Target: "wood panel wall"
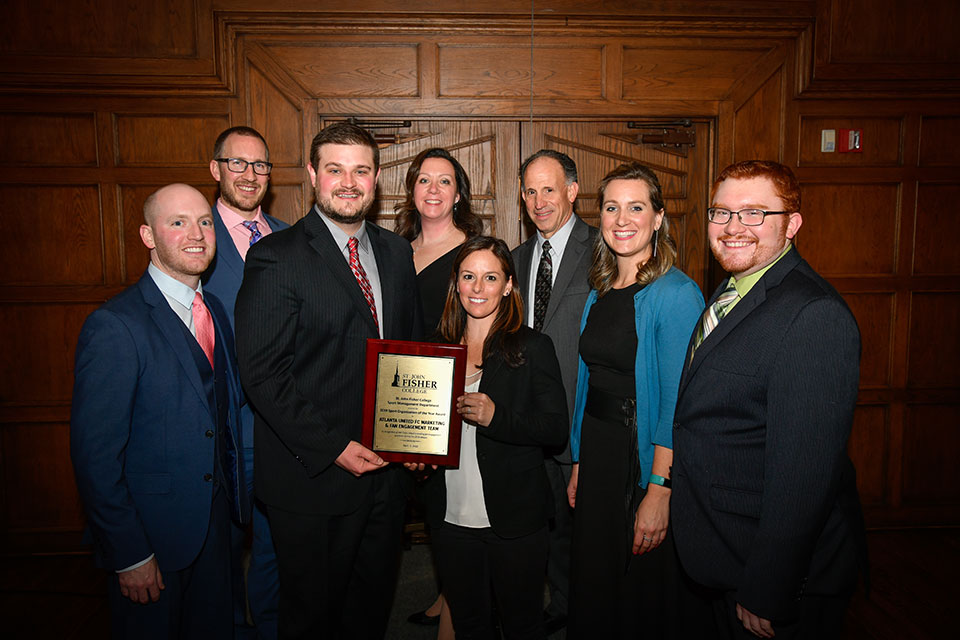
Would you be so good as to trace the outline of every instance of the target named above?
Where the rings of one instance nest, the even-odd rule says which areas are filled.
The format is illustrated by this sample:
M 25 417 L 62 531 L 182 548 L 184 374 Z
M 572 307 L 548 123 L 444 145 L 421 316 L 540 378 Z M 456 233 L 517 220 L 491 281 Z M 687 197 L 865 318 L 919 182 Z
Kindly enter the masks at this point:
M 488 157 L 476 159 L 494 185 L 508 185 L 513 177 L 495 174 L 518 158 L 539 122 L 595 122 L 690 117 L 703 124 L 710 165 L 699 179 L 705 182 L 730 161 L 758 157 L 778 160 L 794 167 L 804 186 L 804 226 L 798 241 L 801 252 L 841 290 L 860 322 L 864 345 L 860 400 L 850 446 L 872 526 L 960 524 L 960 489 L 953 466 L 960 446 L 960 259 L 952 233 L 960 219 L 960 52 L 954 44 L 960 12 L 953 0 L 674 0 L 536 0 L 528 5 L 506 0 L 478 0 L 461 9 L 439 0 L 360 1 L 343 10 L 341 3 L 291 0 L 266 5 L 252 0 L 87 1 L 11 0 L 0 28 L 0 229 L 0 328 L 5 336 L 0 384 L 0 526 L 7 548 L 53 550 L 77 547 L 84 518 L 73 483 L 68 450 L 73 351 L 84 316 L 141 275 L 147 259 L 136 232 L 143 199 L 159 185 L 182 180 L 216 196 L 207 168 L 213 139 L 226 126 L 249 123 L 267 135 L 274 167 L 268 210 L 290 222 L 301 216 L 312 197 L 304 169 L 308 144 L 321 122 L 329 118 L 414 118 L 447 131 L 498 131 Z M 862 154 L 820 154 L 821 129 L 862 128 Z M 515 187 L 500 186 L 490 228 L 517 229 Z M 694 277 L 708 288 L 720 277 L 711 258 L 689 259 Z

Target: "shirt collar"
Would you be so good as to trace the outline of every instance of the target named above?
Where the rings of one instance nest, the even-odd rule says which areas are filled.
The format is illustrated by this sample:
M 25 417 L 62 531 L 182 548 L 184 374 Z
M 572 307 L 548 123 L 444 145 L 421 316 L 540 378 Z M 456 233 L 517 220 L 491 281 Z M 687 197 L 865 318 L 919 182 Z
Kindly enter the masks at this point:
M 561 256 L 572 232 L 573 227 L 575 223 L 576 214 L 572 213 L 570 217 L 561 228 L 557 230 L 549 240 L 552 249 L 557 256 Z M 542 255 L 543 243 L 547 241 L 538 230 L 537 232 L 537 244 L 538 252 Z
M 148 272 L 156 285 L 165 296 L 176 301 L 184 307 L 188 309 L 192 308 L 196 293 L 202 293 L 202 284 L 198 283 L 198 288 L 195 290 L 167 274 L 154 264 L 151 261 L 148 266 Z
M 247 219 L 231 209 L 219 198 L 217 201 L 217 210 L 225 226 L 229 229 L 241 226 Z M 257 222 L 259 226 L 268 225 L 262 213 L 262 209 L 259 205 L 252 220 Z
M 347 242 L 350 237 L 357 237 L 359 249 L 365 253 L 369 253 L 369 242 L 365 221 L 360 227 L 358 231 L 354 236 L 350 236 L 334 222 L 320 211 L 315 204 L 313 209 L 325 224 L 332 235 L 337 246 L 343 250 L 347 247 Z
M 762 277 L 772 267 L 789 252 L 792 247 L 792 242 L 790 242 L 775 260 L 763 268 L 738 280 L 731 275 L 729 282 L 733 282 L 740 298 L 743 298 Z

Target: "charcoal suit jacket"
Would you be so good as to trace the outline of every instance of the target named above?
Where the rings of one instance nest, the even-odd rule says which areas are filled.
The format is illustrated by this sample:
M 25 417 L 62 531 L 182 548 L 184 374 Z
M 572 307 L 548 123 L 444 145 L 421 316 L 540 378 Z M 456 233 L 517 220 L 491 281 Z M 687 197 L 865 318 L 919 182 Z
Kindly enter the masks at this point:
M 268 505 L 302 514 L 343 515 L 355 510 L 373 486 L 373 472 L 357 478 L 334 463 L 350 440 L 361 442 L 366 340 L 380 337 L 367 302 L 344 256 L 315 208 L 290 228 L 268 235 L 249 249 L 235 312 L 238 357 L 244 389 L 255 410 L 255 494 Z M 422 337 L 421 310 L 410 243 L 367 221 L 366 227 L 380 276 L 383 305 L 379 315 L 385 339 L 408 340 Z M 396 464 L 383 471 L 394 473 Z

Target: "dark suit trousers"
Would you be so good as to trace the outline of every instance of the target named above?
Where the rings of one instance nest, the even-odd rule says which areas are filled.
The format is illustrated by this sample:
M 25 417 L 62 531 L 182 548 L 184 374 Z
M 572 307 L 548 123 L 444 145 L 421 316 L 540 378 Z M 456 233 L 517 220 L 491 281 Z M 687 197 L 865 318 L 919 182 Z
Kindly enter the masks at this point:
M 555 514 L 550 524 L 549 537 L 549 548 L 547 570 L 547 581 L 549 589 L 550 601 L 546 609 L 548 614 L 554 616 L 566 616 L 568 612 L 571 539 L 573 527 L 573 511 L 570 507 L 567 496 L 567 485 L 571 476 L 572 464 L 562 464 L 550 457 L 544 461 L 554 500 Z
M 234 633 L 231 591 L 230 533 L 231 523 L 229 501 L 225 491 L 216 490 L 211 509 L 210 522 L 205 542 L 196 560 L 186 568 L 178 571 L 161 572 L 165 587 L 157 602 L 145 604 L 134 603 L 121 595 L 117 574 L 113 574 L 109 581 L 109 589 L 112 620 L 112 637 L 116 640 L 126 639 L 137 640 L 232 640 Z
M 504 634 L 508 640 L 545 639 L 543 623 L 543 579 L 547 556 L 547 527 L 520 538 L 508 539 L 496 535 L 490 528 L 475 529 L 446 524 L 431 531 L 432 542 L 444 594 L 449 605 L 457 640 L 492 640 L 500 636 L 494 632 L 492 621 L 491 587 Z
M 372 479 L 373 487 L 357 510 L 347 515 L 304 514 L 289 512 L 267 504 L 267 512 L 277 554 L 280 583 L 279 619 L 279 638 L 382 639 L 386 630 L 401 555 L 404 502 L 395 468 L 376 472 Z

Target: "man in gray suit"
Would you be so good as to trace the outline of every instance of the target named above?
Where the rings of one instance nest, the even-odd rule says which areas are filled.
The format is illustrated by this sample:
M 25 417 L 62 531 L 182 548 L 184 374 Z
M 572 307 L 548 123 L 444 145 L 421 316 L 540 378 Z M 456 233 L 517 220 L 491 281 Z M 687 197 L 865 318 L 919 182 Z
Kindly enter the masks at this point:
M 575 214 L 574 205 L 579 189 L 576 165 L 570 157 L 558 151 L 543 149 L 526 159 L 520 169 L 522 195 L 527 213 L 538 232 L 513 251 L 517 272 L 518 285 L 525 302 L 527 324 L 551 337 L 556 350 L 566 393 L 568 414 L 572 416 L 577 376 L 579 329 L 582 313 L 590 288 L 587 277 L 591 262 L 593 244 L 598 232 Z M 547 468 L 555 503 L 555 522 L 551 530 L 547 576 L 551 602 L 545 611 L 547 632 L 551 633 L 565 626 L 569 588 L 569 565 L 572 513 L 567 500 L 566 489 L 571 473 L 571 458 L 568 444 L 565 449 L 547 456 Z

